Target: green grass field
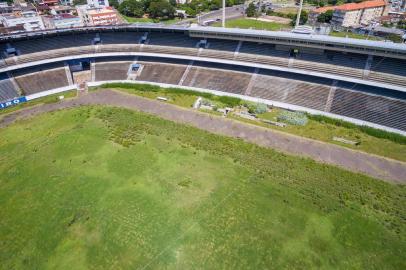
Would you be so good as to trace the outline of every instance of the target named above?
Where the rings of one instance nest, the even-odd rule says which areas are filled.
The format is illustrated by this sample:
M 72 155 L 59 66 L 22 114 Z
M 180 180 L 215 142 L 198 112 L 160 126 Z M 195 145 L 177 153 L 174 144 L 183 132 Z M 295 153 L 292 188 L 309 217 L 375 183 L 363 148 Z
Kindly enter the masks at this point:
M 242 18 L 238 18 L 240 19 L 231 19 L 226 21 L 226 27 L 229 28 L 235 28 L 248 29 L 250 28 L 259 30 L 263 30 L 278 31 L 282 29 L 291 29 L 290 25 L 276 23 L 274 22 L 266 22 L 258 20 L 252 19 Z M 213 26 L 217 26 L 220 27 L 222 22 L 218 22 L 213 24 Z
M 346 37 L 350 38 L 359 39 L 378 40 L 382 40 L 378 38 L 377 37 L 365 35 L 353 33 L 351 32 L 338 32 L 332 31 L 330 34 L 330 36 L 342 37 Z
M 274 129 L 292 134 L 339 145 L 345 147 L 402 161 L 406 161 L 406 143 L 398 143 L 387 139 L 379 138 L 370 135 L 353 128 L 349 128 L 315 120 L 309 119 L 307 126 L 299 126 L 289 125 L 283 128 L 255 121 L 246 120 L 246 119 L 232 116 L 233 119 L 246 122 L 252 124 Z M 122 84 L 110 84 L 103 86 L 112 89 L 116 89 L 120 91 L 145 97 L 155 99 L 160 96 L 169 98 L 169 103 L 187 108 L 191 108 L 198 96 L 205 96 L 207 94 L 179 89 L 167 89 L 149 85 L 142 85 L 132 84 L 128 85 Z M 280 109 L 275 108 L 272 111 L 258 116 L 261 118 L 276 121 L 276 117 L 280 113 Z M 333 141 L 334 136 L 340 137 L 360 142 L 360 145 L 351 145 Z M 208 95 L 206 98 L 214 101 L 219 107 L 231 106 L 218 100 L 218 97 Z
M 83 107 L 40 115 L 30 120 L 22 120 L 0 131 L 0 269 L 315 269 L 405 269 L 406 227 L 404 222 L 406 190 L 403 186 L 397 186 L 305 159 L 285 155 L 234 139 L 213 135 L 200 130 L 124 109 L 100 107 Z
M 173 19 L 163 20 L 148 18 L 143 18 L 131 17 L 123 15 L 122 15 L 125 20 L 130 23 L 158 23 L 171 24 L 175 23 L 179 21 L 179 19 Z

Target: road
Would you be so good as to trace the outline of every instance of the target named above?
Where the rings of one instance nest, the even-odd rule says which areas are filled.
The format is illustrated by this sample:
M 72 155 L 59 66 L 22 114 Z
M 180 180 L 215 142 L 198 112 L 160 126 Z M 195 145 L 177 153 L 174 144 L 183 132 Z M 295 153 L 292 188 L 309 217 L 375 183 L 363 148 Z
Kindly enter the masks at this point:
M 57 103 L 40 105 L 10 113 L 0 118 L 0 128 L 4 127 L 19 119 L 28 118 L 41 113 L 84 105 L 104 105 L 120 107 L 156 115 L 165 119 L 193 126 L 217 134 L 237 138 L 266 147 L 272 148 L 285 153 L 311 158 L 319 162 L 334 165 L 355 172 L 360 172 L 375 178 L 398 184 L 406 184 L 406 163 L 385 158 L 309 139 L 257 126 L 188 109 L 112 90 L 101 90 L 87 94 L 74 99 L 63 100 Z
M 245 10 L 244 5 L 235 5 L 237 6 L 230 7 L 226 7 L 226 20 L 228 19 L 232 19 L 236 18 L 243 17 L 245 12 L 243 11 Z M 203 14 L 198 17 L 200 24 L 204 24 L 206 22 L 211 20 L 214 21 L 221 21 L 222 17 L 222 9 L 218 10 Z

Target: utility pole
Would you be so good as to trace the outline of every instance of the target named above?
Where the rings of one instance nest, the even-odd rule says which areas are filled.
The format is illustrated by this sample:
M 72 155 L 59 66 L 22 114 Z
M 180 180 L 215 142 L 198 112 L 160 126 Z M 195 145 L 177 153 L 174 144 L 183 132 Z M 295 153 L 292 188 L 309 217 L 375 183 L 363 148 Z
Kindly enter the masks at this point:
M 225 28 L 225 12 L 226 4 L 225 0 L 223 0 L 222 3 L 223 7 L 222 14 L 222 27 Z
M 300 0 L 299 9 L 296 20 L 296 23 L 295 28 L 297 28 L 299 26 L 300 22 L 300 18 L 302 10 L 303 2 L 303 0 Z

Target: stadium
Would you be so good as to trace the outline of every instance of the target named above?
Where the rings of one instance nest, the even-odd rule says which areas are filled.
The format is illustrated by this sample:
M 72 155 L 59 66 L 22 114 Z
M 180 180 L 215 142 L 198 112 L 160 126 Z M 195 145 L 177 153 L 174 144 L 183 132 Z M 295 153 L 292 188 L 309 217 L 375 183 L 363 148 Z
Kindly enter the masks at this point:
M 41 31 L 0 36 L 0 107 L 5 113 L 0 116 L 0 219 L 0 256 L 4 269 L 256 269 L 362 268 L 401 269 L 406 267 L 402 257 L 406 249 L 405 205 L 406 67 L 406 48 L 404 44 L 292 33 L 190 26 L 128 25 Z M 243 102 L 266 104 L 269 108 L 324 117 L 321 125 L 334 121 L 390 134 L 397 140 L 376 136 L 359 147 L 346 139 L 335 145 L 318 141 L 317 137 L 298 131 L 294 136 L 256 126 L 217 115 L 192 111 L 191 104 L 199 95 L 216 100 L 225 97 Z M 185 109 L 164 102 L 149 99 L 145 89 L 140 98 L 110 88 L 120 88 L 120 84 L 147 89 L 151 84 L 163 94 L 175 89 L 172 99 L 181 97 L 188 101 Z M 46 97 L 64 96 L 68 98 L 47 104 Z M 349 131 L 354 138 L 362 141 L 364 135 Z M 326 127 L 338 134 L 342 127 Z M 35 100 L 46 100 L 35 107 Z M 382 149 L 367 152 L 376 146 Z

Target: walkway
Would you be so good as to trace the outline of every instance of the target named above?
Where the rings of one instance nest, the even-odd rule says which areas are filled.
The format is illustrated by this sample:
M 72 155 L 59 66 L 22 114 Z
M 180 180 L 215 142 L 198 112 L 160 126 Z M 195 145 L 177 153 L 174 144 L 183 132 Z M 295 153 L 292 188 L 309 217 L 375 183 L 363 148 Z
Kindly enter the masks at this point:
M 313 140 L 292 135 L 285 133 L 248 124 L 233 120 L 215 116 L 140 97 L 110 90 L 104 90 L 102 91 L 92 92 L 76 99 L 64 100 L 58 103 L 50 104 L 46 104 L 14 112 L 3 117 L 0 121 L 0 128 L 8 125 L 18 119 L 23 118 L 27 118 L 38 114 L 81 105 L 105 105 L 121 107 L 153 114 L 168 120 L 190 125 L 217 134 L 234 137 L 263 146 L 272 148 L 290 154 L 305 156 L 321 162 L 335 165 L 356 172 L 360 172 L 389 182 L 406 184 L 406 163 L 388 159 L 365 153 Z

